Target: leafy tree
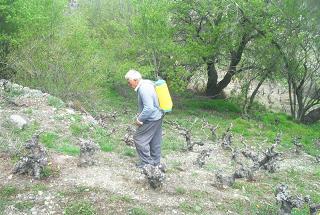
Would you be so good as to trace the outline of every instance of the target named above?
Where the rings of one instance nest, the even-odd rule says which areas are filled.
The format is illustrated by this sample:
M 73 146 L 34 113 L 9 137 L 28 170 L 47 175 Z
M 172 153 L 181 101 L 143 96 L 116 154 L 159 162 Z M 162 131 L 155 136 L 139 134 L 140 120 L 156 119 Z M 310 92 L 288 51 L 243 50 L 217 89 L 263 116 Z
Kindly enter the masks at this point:
M 284 62 L 284 74 L 286 74 L 289 88 L 289 95 L 291 110 L 291 115 L 298 120 L 307 123 L 311 123 L 320 120 L 320 70 L 320 54 L 319 56 L 320 40 L 319 36 L 320 32 L 316 19 L 310 11 L 306 4 L 299 1 L 286 1 L 278 6 L 282 8 L 282 18 L 283 22 L 279 23 L 287 30 L 284 31 L 286 38 L 280 38 L 278 45 L 278 49 L 282 54 Z
M 208 80 L 206 91 L 207 95 L 215 97 L 223 96 L 223 90 L 230 82 L 233 76 L 238 73 L 247 70 L 247 66 L 239 68 L 243 55 L 249 44 L 253 42 L 257 35 L 255 30 L 245 17 L 237 2 L 229 0 L 219 1 L 210 0 L 200 1 L 175 1 L 174 14 L 174 24 L 177 30 L 176 37 L 180 45 L 186 49 L 191 64 L 198 66 L 205 64 L 207 66 Z M 260 12 L 264 5 L 264 1 L 240 1 L 243 7 L 249 8 L 255 11 Z M 219 80 L 218 75 L 224 73 L 220 71 L 225 71 L 223 77 Z
M 306 3 L 296 0 L 288 0 L 284 1 L 268 1 L 274 6 L 271 14 L 273 18 L 269 20 L 270 24 L 267 29 L 254 22 L 254 17 L 247 16 L 249 21 L 255 28 L 260 36 L 267 38 L 276 49 L 280 57 L 279 61 L 281 64 L 282 77 L 286 79 L 288 84 L 291 113 L 294 119 L 305 122 L 313 122 L 320 119 L 320 111 L 319 106 L 320 102 L 319 91 L 319 76 L 320 60 L 318 52 L 319 48 L 319 28 L 313 13 L 310 12 Z
M 52 35 L 55 23 L 59 22 L 64 8 L 65 0 L 60 0 L 56 1 L 52 0 L 27 0 L 29 1 L 19 0 L 14 1 L 10 0 L 0 0 L 0 51 L 1 59 L 0 68 L 0 76 L 7 78 L 11 77 L 15 70 L 14 66 L 8 60 L 8 55 L 11 51 L 21 47 L 30 40 L 35 39 L 43 39 Z
M 188 73 L 182 66 L 177 63 L 182 58 L 180 55 L 181 51 L 175 42 L 173 35 L 175 26 L 173 25 L 171 17 L 172 17 L 171 12 L 173 2 L 169 0 L 162 0 L 158 1 L 148 0 L 143 1 L 132 1 L 134 11 L 132 15 L 132 20 L 129 30 L 130 34 L 131 50 L 134 54 L 133 57 L 138 60 L 138 62 L 143 72 L 148 75 L 152 79 L 162 78 L 167 79 L 169 85 L 176 91 L 183 91 L 186 86 L 186 82 L 190 75 Z

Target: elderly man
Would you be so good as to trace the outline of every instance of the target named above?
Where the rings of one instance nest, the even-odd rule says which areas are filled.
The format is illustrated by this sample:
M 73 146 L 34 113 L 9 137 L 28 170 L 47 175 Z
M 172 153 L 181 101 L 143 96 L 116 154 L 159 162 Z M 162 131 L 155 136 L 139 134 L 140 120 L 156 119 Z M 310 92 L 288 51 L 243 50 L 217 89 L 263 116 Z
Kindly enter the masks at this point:
M 162 131 L 162 123 L 163 113 L 159 107 L 158 97 L 155 91 L 155 87 L 153 82 L 149 80 L 143 80 L 141 75 L 138 71 L 134 70 L 129 70 L 125 76 L 125 78 L 128 82 L 128 85 L 137 92 L 138 96 L 138 107 L 139 113 L 136 119 L 136 123 L 138 127 L 134 136 L 134 140 L 137 152 L 141 160 L 141 161 L 137 166 L 141 168 L 148 164 L 155 166 L 159 166 L 159 168 L 164 168 L 160 164 L 161 153 Z

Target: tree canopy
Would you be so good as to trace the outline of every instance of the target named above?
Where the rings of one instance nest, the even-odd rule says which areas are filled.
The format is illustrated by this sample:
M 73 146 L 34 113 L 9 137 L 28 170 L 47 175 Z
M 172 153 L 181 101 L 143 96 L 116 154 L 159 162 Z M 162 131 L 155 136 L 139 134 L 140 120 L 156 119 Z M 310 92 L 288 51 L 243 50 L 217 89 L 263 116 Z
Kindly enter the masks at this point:
M 144 76 L 153 79 L 161 77 L 167 80 L 172 90 L 177 93 L 184 92 L 192 77 L 199 74 L 207 78 L 204 94 L 209 98 L 226 98 L 224 91 L 234 78 L 248 79 L 247 84 L 257 82 L 257 86 L 250 98 L 246 96 L 244 108 L 245 112 L 249 111 L 261 84 L 267 80 L 273 80 L 283 84 L 288 90 L 291 116 L 300 121 L 306 121 L 307 114 L 319 108 L 319 11 L 320 5 L 318 1 L 312 0 L 305 1 L 293 0 L 278 1 L 274 0 L 199 0 L 195 1 L 181 0 L 138 1 L 134 0 L 88 1 L 84 0 L 77 2 L 77 7 L 71 7 L 66 0 L 51 0 L 41 1 L 37 0 L 23 1 L 0 0 L 0 77 L 10 78 L 57 93 L 64 92 L 62 97 L 101 93 L 108 83 L 119 83 L 127 69 L 134 67 L 142 72 Z M 243 82 L 240 87 L 250 86 Z M 68 88 L 68 93 L 62 90 Z

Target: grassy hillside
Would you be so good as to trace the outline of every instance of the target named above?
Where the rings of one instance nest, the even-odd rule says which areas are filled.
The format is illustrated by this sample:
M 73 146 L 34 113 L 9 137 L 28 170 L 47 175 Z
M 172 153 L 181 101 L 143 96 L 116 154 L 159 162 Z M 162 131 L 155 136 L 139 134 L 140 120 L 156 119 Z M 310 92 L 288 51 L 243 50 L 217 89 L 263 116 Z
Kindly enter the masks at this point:
M 287 183 L 292 194 L 310 195 L 314 202 L 320 202 L 319 188 L 320 174 L 319 164 L 315 163 L 315 156 L 320 155 L 319 146 L 314 144 L 319 135 L 320 124 L 307 126 L 296 123 L 284 114 L 260 111 L 249 117 L 243 118 L 236 103 L 231 101 L 174 98 L 175 107 L 173 112 L 165 116 L 164 125 L 164 141 L 162 147 L 163 160 L 168 166 L 166 182 L 160 190 L 151 190 L 141 173 L 134 167 L 137 156 L 134 148 L 125 144 L 123 140 L 128 128 L 133 126 L 136 104 L 135 94 L 129 90 L 105 90 L 105 99 L 98 101 L 92 114 L 97 117 L 101 114 L 105 114 L 104 127 L 95 123 L 91 117 L 83 113 L 80 106 L 72 107 L 58 98 L 49 95 L 31 96 L 22 89 L 1 90 L 0 108 L 1 131 L 0 198 L 0 209 L 6 213 L 10 210 L 13 214 L 26 213 L 31 210 L 41 211 L 40 205 L 47 204 L 42 210 L 51 210 L 49 206 L 53 207 L 57 214 L 120 214 L 275 214 L 279 207 L 276 203 L 274 192 L 276 185 L 282 182 Z M 232 123 L 233 148 L 244 149 L 243 142 L 257 150 L 263 151 L 273 143 L 277 134 L 282 133 L 281 143 L 277 150 L 283 153 L 279 162 L 281 168 L 273 174 L 262 170 L 256 173 L 253 181 L 238 179 L 232 187 L 221 189 L 215 188 L 215 173 L 220 170 L 227 174 L 233 172 L 237 165 L 231 159 L 231 151 L 221 149 L 220 137 Z M 43 173 L 43 179 L 39 181 L 30 180 L 31 177 L 11 175 L 11 170 L 14 164 L 19 158 L 23 144 L 34 134 L 41 131 L 40 141 L 48 150 L 51 164 Z M 95 167 L 83 168 L 75 167 L 79 153 L 78 138 L 91 139 L 100 146 L 99 164 Z M 204 146 L 195 146 L 192 152 L 186 151 L 186 142 L 181 131 L 171 124 L 174 123 L 191 130 L 192 140 L 204 141 Z M 22 130 L 15 128 L 8 119 L 9 114 L 18 113 L 29 119 L 30 123 Z M 213 150 L 202 169 L 193 163 L 199 154 L 204 148 Z M 292 137 L 301 137 L 303 153 L 295 154 Z M 218 126 L 217 133 L 218 139 L 214 141 L 206 123 Z M 293 214 L 307 214 L 308 209 L 305 205 L 302 209 L 295 209 Z M 52 204 L 46 198 L 52 199 Z M 16 104 L 26 104 L 21 106 Z

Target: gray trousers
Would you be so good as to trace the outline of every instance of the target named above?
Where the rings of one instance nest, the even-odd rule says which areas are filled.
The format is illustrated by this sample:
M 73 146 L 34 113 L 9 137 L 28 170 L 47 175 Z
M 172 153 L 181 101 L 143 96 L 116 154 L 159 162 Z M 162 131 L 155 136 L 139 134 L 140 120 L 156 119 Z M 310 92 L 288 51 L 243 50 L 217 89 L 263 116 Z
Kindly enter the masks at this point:
M 136 130 L 136 132 L 133 137 L 135 144 L 137 152 L 143 164 L 147 164 L 156 165 L 160 164 L 161 153 L 162 133 L 162 118 L 156 121 L 152 121 L 145 123 Z

